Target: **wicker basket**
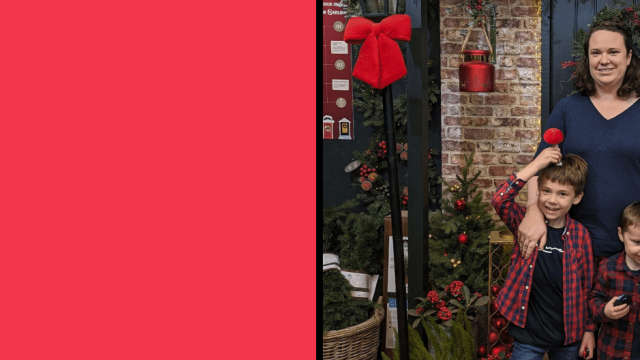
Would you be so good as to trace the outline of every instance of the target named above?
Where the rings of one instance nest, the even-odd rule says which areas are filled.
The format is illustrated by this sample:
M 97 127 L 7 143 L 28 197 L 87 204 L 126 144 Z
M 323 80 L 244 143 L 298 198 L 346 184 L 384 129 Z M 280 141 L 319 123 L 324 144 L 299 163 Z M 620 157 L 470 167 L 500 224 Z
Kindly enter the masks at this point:
M 345 329 L 327 332 L 323 336 L 323 360 L 376 360 L 378 351 L 380 332 L 380 325 L 384 317 L 385 308 L 381 307 L 376 309 L 373 316 L 368 320 L 360 324 Z

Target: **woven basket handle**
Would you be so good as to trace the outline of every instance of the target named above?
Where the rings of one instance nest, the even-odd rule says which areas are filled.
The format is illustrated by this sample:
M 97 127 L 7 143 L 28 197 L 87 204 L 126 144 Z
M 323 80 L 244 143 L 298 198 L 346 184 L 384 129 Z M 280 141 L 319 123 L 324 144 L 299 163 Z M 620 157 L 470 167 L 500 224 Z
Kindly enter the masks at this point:
M 493 50 L 491 44 L 491 42 L 488 36 L 484 27 L 485 26 L 480 25 L 480 27 L 484 35 L 491 54 L 493 54 Z M 470 28 L 467 32 L 467 34 L 462 44 L 461 51 L 461 56 L 463 56 L 463 52 L 464 48 L 467 43 L 472 29 Z

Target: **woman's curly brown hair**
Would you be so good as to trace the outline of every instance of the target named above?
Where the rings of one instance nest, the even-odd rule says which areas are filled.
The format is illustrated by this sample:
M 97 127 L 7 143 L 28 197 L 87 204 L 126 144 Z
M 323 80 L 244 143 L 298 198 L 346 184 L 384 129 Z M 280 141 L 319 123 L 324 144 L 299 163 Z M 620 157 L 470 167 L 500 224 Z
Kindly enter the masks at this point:
M 590 72 L 589 63 L 589 42 L 592 34 L 600 30 L 605 30 L 618 33 L 623 36 L 625 47 L 625 56 L 632 48 L 632 35 L 623 23 L 612 21 L 602 21 L 593 27 L 586 38 L 584 44 L 584 56 L 578 62 L 576 69 L 576 78 L 575 85 L 578 91 L 581 91 L 583 95 L 588 96 L 594 95 L 596 92 L 595 84 Z M 625 73 L 622 85 L 617 91 L 617 96 L 625 98 L 635 94 L 636 97 L 640 96 L 640 59 L 632 52 L 631 61 Z

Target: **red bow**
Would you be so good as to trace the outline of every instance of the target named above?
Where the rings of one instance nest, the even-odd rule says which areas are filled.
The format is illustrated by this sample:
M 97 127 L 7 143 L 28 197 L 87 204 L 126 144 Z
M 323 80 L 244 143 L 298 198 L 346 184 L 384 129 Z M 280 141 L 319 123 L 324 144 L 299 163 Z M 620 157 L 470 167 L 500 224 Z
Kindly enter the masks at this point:
M 345 42 L 352 44 L 364 43 L 360 49 L 358 58 L 352 75 L 375 88 L 382 89 L 404 76 L 407 72 L 403 57 L 400 48 L 394 40 L 409 41 L 411 36 L 411 21 L 409 15 L 393 15 L 384 19 L 379 23 L 360 17 L 354 17 L 350 18 L 345 29 L 344 38 Z

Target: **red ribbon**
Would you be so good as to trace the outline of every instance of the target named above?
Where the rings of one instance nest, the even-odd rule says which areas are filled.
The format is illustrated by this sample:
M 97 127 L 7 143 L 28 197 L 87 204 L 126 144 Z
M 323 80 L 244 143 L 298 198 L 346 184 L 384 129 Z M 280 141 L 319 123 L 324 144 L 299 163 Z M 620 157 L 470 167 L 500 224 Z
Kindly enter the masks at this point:
M 411 36 L 411 21 L 409 15 L 393 15 L 384 19 L 379 23 L 360 17 L 354 17 L 350 18 L 345 29 L 344 41 L 350 44 L 358 44 L 364 42 L 360 49 L 359 55 L 352 75 L 375 88 L 382 89 L 404 76 L 407 72 L 403 57 L 399 45 L 393 40 L 409 41 Z

